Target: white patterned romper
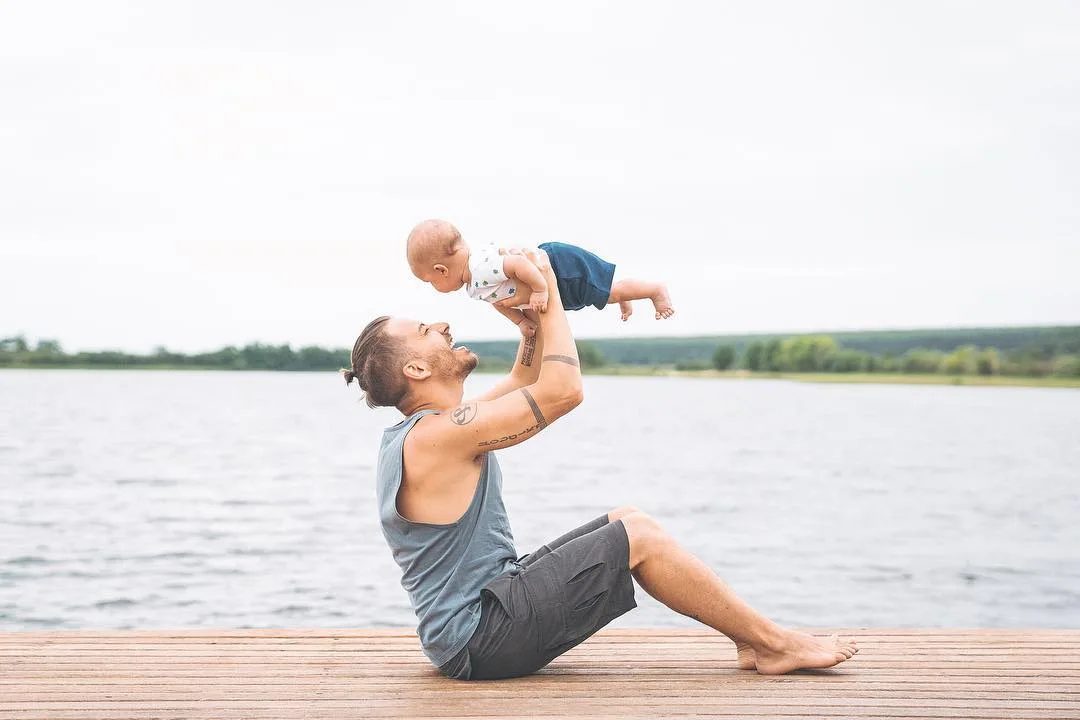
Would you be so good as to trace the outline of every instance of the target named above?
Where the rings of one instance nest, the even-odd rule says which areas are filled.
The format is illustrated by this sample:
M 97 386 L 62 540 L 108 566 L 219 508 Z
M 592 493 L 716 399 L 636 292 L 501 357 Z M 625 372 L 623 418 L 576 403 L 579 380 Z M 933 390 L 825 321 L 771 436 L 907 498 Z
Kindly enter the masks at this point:
M 473 249 L 469 261 L 469 268 L 471 275 L 471 281 L 466 287 L 469 297 L 490 303 L 494 303 L 512 296 L 516 294 L 515 281 L 506 277 L 503 263 L 504 257 L 499 254 L 498 248 L 493 242 Z

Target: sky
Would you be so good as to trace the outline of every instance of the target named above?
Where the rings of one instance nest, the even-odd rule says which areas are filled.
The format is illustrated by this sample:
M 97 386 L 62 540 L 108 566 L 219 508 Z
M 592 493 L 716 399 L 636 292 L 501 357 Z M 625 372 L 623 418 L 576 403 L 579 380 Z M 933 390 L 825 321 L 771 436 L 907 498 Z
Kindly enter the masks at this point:
M 214 2 L 1 2 L 0 11 L 0 334 L 58 339 L 66 350 L 197 351 L 257 341 L 347 347 L 370 318 L 383 313 L 450 322 L 459 339 L 515 338 L 518 331 L 492 309 L 460 294 L 441 295 L 412 277 L 405 260 L 404 239 L 416 221 L 439 216 L 456 224 L 468 242 L 526 246 L 554 240 L 578 244 L 617 264 L 617 276 L 667 281 L 678 314 L 658 323 L 644 306 L 624 325 L 615 308 L 574 312 L 570 323 L 579 338 L 861 329 L 1080 323 L 1080 4 L 1073 2 L 547 2 Z

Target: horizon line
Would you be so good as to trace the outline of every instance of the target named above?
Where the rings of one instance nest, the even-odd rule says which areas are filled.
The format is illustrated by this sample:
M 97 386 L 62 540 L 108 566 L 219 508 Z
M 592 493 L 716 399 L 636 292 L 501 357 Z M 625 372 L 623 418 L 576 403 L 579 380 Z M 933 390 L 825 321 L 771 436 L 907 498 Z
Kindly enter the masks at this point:
M 914 332 L 941 332 L 1033 330 L 1080 330 L 1080 322 L 1070 324 L 972 325 L 944 326 L 909 326 L 820 330 L 764 331 L 748 331 L 721 333 L 703 333 L 684 335 L 649 335 L 582 337 L 574 338 L 583 341 L 644 341 L 667 340 L 691 340 L 760 337 L 765 338 L 822 335 L 837 335 Z M 299 348 L 312 347 L 335 349 L 347 348 L 347 345 L 336 346 L 313 344 L 297 344 L 292 341 L 278 342 L 259 340 L 247 340 L 243 344 L 231 343 L 221 345 L 213 349 L 187 350 L 170 350 L 166 344 L 153 343 L 154 347 L 162 347 L 173 353 L 190 355 L 216 352 L 229 347 L 241 348 L 250 345 L 260 345 L 276 347 L 286 346 Z M 67 349 L 64 342 L 51 337 L 34 336 L 24 332 L 0 333 L 0 340 L 22 337 L 30 344 L 33 337 L 34 342 L 49 341 L 59 342 L 64 354 L 106 352 L 120 352 L 130 354 L 140 354 L 135 351 L 114 346 L 110 347 Z M 462 342 L 482 343 L 513 342 L 518 338 L 474 338 L 463 335 Z

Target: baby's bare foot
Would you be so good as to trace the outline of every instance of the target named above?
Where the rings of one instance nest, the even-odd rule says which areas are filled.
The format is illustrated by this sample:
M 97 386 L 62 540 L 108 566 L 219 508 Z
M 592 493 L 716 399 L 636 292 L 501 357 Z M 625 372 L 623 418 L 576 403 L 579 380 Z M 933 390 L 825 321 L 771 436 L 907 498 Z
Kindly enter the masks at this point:
M 849 659 L 858 652 L 857 643 L 852 639 L 840 640 L 836 635 L 826 638 L 817 638 L 805 633 L 788 631 L 787 635 L 777 648 L 755 647 L 756 670 L 761 674 L 773 675 L 786 673 L 794 670 L 831 667 Z
M 661 285 L 660 291 L 651 299 L 654 305 L 655 311 L 655 316 L 656 320 L 669 318 L 674 314 L 674 310 L 672 306 L 671 299 L 666 285 Z
M 633 310 L 632 303 L 629 301 L 620 301 L 619 305 L 621 313 L 621 318 L 625 323 L 632 314 Z
M 747 643 L 740 643 L 736 643 L 738 660 L 737 661 L 737 668 L 744 670 L 754 670 L 757 668 L 756 661 L 756 654 L 752 646 Z

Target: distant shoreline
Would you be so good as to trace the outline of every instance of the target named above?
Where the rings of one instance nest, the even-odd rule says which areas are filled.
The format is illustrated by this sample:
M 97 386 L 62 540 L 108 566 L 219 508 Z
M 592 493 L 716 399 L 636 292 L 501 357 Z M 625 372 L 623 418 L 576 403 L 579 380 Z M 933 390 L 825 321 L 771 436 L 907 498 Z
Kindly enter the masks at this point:
M 1008 387 L 1080 388 L 1080 378 L 964 375 L 875 373 L 787 373 L 755 372 L 740 370 L 733 371 L 660 369 L 653 373 L 616 370 L 612 372 L 597 370 L 585 370 L 585 374 L 612 375 L 654 375 L 672 377 L 688 377 L 726 379 L 779 380 L 815 383 L 855 384 L 897 384 Z
M 835 373 L 755 372 L 743 370 L 680 370 L 663 366 L 612 365 L 583 369 L 583 374 L 601 376 L 668 377 L 732 380 L 782 380 L 800 382 L 832 384 L 892 384 L 1009 387 L 1080 388 L 1080 378 L 1050 376 L 1044 377 L 924 374 L 872 373 Z M 313 370 L 234 369 L 208 366 L 172 366 L 76 365 L 50 366 L 14 365 L 0 367 L 0 371 L 9 370 L 58 371 L 70 370 L 200 372 L 210 371 L 229 372 L 293 373 L 330 373 L 335 371 Z M 509 366 L 481 366 L 475 372 L 482 374 L 501 374 L 509 372 Z

